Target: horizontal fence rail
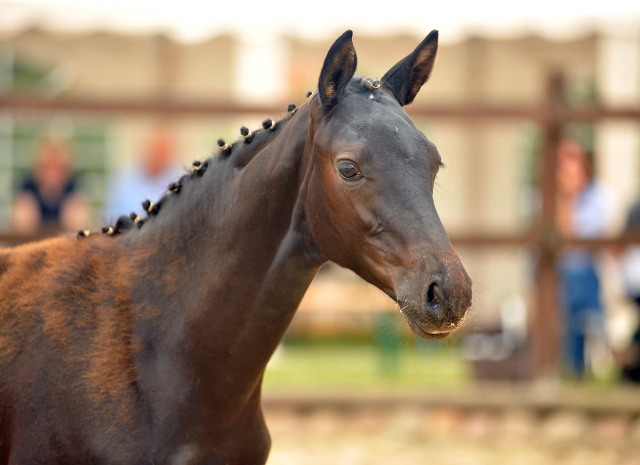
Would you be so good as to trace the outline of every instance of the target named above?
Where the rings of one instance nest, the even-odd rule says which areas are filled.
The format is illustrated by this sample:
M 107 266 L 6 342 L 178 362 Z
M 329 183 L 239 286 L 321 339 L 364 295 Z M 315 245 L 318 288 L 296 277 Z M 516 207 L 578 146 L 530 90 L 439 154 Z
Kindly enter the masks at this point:
M 536 225 L 531 231 L 520 234 L 482 234 L 452 235 L 451 240 L 455 246 L 484 249 L 500 247 L 513 247 L 529 245 L 536 248 L 538 253 L 536 299 L 537 303 L 531 326 L 530 370 L 531 376 L 549 376 L 558 368 L 560 340 L 556 266 L 559 252 L 569 247 L 582 247 L 594 251 L 640 243 L 640 235 L 627 235 L 616 238 L 581 240 L 563 238 L 557 231 L 555 220 L 557 149 L 564 124 L 573 122 L 592 123 L 604 120 L 640 120 L 640 108 L 571 108 L 565 102 L 562 95 L 563 84 L 562 77 L 556 74 L 549 74 L 545 100 L 539 105 L 522 106 L 469 105 L 452 107 L 436 106 L 412 106 L 406 109 L 412 118 L 441 118 L 464 121 L 469 120 L 490 121 L 494 120 L 531 121 L 540 125 L 544 133 L 544 143 L 541 155 L 541 168 L 538 186 L 542 196 L 542 209 Z M 85 112 L 107 114 L 148 114 L 184 117 L 195 117 L 285 113 L 286 103 L 275 105 L 244 105 L 230 101 L 193 102 L 164 99 L 131 100 L 117 99 L 104 100 L 85 98 L 44 99 L 20 95 L 0 95 L 0 110 L 20 114 L 56 112 Z M 0 234 L 0 244 L 13 245 L 25 242 L 28 238 L 8 233 Z
M 69 111 L 74 112 L 86 112 L 122 114 L 149 114 L 187 116 L 223 116 L 233 114 L 272 114 L 285 111 L 289 101 L 278 104 L 252 105 L 242 104 L 232 101 L 217 100 L 208 102 L 180 100 L 136 99 L 103 99 L 81 98 L 46 99 L 23 96 L 0 96 L 0 109 L 9 110 L 20 113 Z M 467 106 L 421 106 L 415 105 L 406 109 L 408 114 L 413 117 L 428 118 L 474 119 L 489 120 L 493 119 L 528 120 L 543 123 L 560 119 L 573 122 L 593 122 L 603 119 L 640 119 L 640 108 L 591 108 L 559 109 L 543 105 L 539 106 L 515 106 L 481 105 L 476 104 Z

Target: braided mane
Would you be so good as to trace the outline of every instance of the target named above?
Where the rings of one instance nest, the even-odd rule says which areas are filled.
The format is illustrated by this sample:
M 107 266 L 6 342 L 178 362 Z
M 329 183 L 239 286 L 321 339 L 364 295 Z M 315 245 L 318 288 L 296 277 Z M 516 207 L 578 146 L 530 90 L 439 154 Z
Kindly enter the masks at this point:
M 103 227 L 102 233 L 111 236 L 120 235 L 130 230 L 142 227 L 146 221 L 159 214 L 163 204 L 173 196 L 178 196 L 185 185 L 198 180 L 208 170 L 214 169 L 219 170 L 231 168 L 235 170 L 241 170 L 258 154 L 274 141 L 276 137 L 297 111 L 296 105 L 290 104 L 287 109 L 288 115 L 278 121 L 267 119 L 262 122 L 262 128 L 252 132 L 248 128 L 243 126 L 240 130 L 241 138 L 229 145 L 222 139 L 218 139 L 218 150 L 210 157 L 203 161 L 194 161 L 192 170 L 168 186 L 167 190 L 156 203 L 146 200 L 142 203 L 143 208 L 148 214 L 146 218 L 140 218 L 134 211 L 129 215 L 123 215 L 118 218 L 115 224 Z M 77 238 L 88 237 L 92 232 L 87 230 L 82 230 L 78 232 Z

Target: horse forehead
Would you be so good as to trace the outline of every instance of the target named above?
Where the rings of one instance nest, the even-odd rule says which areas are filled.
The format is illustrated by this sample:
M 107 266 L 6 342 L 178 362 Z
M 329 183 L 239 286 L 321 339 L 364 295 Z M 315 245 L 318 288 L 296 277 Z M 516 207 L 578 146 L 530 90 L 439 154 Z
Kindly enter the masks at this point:
M 344 121 L 340 126 L 339 131 L 331 140 L 338 146 L 355 144 L 374 155 L 379 152 L 383 152 L 389 155 L 393 153 L 407 157 L 422 155 L 431 155 L 436 153 L 435 147 L 413 124 L 411 120 L 392 113 L 387 115 L 372 111 L 369 115 Z
M 437 153 L 434 146 L 415 126 L 413 122 L 391 94 L 383 89 L 363 89 L 360 83 L 351 82 L 350 91 L 335 109 L 321 135 L 316 140 L 336 154 L 346 152 L 367 152 L 374 156 L 382 153 L 386 154 L 386 159 L 395 158 L 389 155 L 395 154 L 403 158 L 424 158 L 433 156 L 437 159 Z
M 374 91 L 356 92 L 348 93 L 344 101 L 340 106 L 342 120 L 349 121 L 356 121 L 363 125 L 367 123 L 389 127 L 396 126 L 404 126 L 415 129 L 411 120 L 403 109 L 394 98 L 389 95 L 387 91 L 379 89 Z

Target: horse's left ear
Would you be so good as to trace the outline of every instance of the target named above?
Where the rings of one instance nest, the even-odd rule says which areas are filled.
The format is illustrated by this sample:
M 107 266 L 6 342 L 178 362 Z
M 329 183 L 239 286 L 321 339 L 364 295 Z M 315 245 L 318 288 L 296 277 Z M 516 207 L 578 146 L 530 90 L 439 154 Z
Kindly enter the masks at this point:
M 320 75 L 318 87 L 318 92 L 320 100 L 325 110 L 329 110 L 341 99 L 345 92 L 348 84 L 355 72 L 357 64 L 357 58 L 355 49 L 352 42 L 352 31 L 347 29 L 334 43 L 329 50 L 324 62 Z
M 427 81 L 432 71 L 436 55 L 438 44 L 438 31 L 433 30 L 416 48 L 412 53 L 400 61 L 394 66 L 382 77 L 381 82 L 383 86 L 391 91 L 402 106 L 406 105 L 412 102 L 423 84 Z

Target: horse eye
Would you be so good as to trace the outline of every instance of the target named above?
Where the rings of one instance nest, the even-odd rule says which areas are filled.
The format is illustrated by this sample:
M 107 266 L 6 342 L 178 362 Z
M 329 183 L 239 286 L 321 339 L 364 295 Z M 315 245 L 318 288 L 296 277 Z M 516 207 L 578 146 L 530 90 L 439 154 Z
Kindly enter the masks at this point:
M 349 179 L 353 179 L 357 177 L 361 174 L 357 167 L 353 163 L 349 162 L 342 162 L 338 164 L 338 169 L 342 177 Z

